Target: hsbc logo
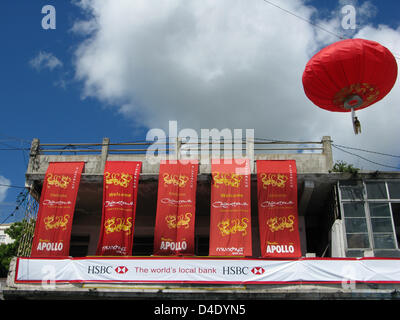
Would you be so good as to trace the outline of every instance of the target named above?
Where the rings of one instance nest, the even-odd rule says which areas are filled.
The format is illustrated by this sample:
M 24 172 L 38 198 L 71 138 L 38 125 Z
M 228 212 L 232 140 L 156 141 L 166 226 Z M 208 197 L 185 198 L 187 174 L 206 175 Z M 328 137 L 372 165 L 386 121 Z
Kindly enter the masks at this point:
M 224 265 L 223 270 L 223 274 L 226 275 L 247 275 L 248 273 L 248 267 L 235 266 L 225 267 Z
M 264 274 L 265 270 L 263 267 L 253 267 L 251 270 L 252 273 L 256 275 L 260 275 Z
M 123 274 L 127 273 L 128 269 L 126 266 L 118 266 L 115 268 L 115 272 L 119 274 Z
M 108 265 L 109 266 L 103 265 L 89 265 L 87 269 L 87 273 L 90 274 L 112 274 L 113 267 L 114 269 L 114 271 L 118 274 L 124 274 L 128 272 L 128 268 L 125 266 L 119 266 L 115 267 Z
M 228 267 L 223 267 L 223 269 L 222 270 L 224 275 L 248 275 L 249 273 L 250 272 L 255 275 L 261 275 L 265 273 L 265 269 L 261 266 L 252 267 L 254 268 L 250 269 L 249 267 L 243 266 L 245 267 L 237 266 L 232 266 Z
M 88 274 L 111 274 L 112 267 L 111 266 L 97 265 L 89 265 L 87 271 Z

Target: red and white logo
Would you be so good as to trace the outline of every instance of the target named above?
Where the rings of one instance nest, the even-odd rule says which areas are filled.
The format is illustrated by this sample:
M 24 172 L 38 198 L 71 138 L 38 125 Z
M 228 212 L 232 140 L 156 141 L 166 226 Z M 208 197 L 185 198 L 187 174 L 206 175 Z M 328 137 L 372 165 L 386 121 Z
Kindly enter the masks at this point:
M 125 274 L 128 270 L 129 269 L 125 266 L 117 266 L 115 269 L 115 271 L 119 274 Z
M 265 271 L 266 270 L 262 267 L 253 267 L 251 270 L 252 273 L 256 275 L 262 275 Z

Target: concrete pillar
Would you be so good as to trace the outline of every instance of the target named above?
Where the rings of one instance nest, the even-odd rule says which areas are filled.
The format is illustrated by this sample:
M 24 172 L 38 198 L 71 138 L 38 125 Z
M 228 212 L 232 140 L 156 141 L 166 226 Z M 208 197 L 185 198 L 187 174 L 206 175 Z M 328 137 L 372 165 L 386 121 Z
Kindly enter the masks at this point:
M 255 168 L 255 164 L 254 145 L 254 140 L 255 139 L 246 137 L 246 156 L 249 160 L 250 162 L 250 171 L 251 173 L 255 173 L 254 166 Z
M 345 244 L 344 246 L 345 237 L 343 227 L 343 221 L 339 219 L 337 219 L 333 224 L 331 230 L 331 257 L 345 257 Z
M 168 158 L 170 161 L 179 160 L 180 158 L 181 146 L 181 142 L 179 137 L 175 137 L 177 138 L 170 138 L 170 146 L 172 141 L 173 147 L 173 153 L 171 153 L 171 149 L 170 148 L 170 153 L 168 157 Z
M 301 250 L 302 256 L 306 256 L 307 250 L 307 243 L 306 232 L 305 217 L 303 216 L 298 216 L 298 224 L 300 240 Z
M 35 138 L 32 140 L 30 152 L 30 156 L 37 155 L 39 153 L 39 149 L 40 141 L 38 138 Z
M 39 162 L 38 164 L 37 156 L 39 155 L 40 149 L 40 141 L 38 138 L 34 138 L 32 141 L 31 145 L 29 162 L 28 165 L 27 172 L 31 172 L 38 171 L 39 167 Z
M 374 257 L 374 251 L 372 250 L 364 250 L 364 257 Z
M 107 160 L 109 148 L 110 139 L 108 138 L 103 138 L 102 147 L 101 158 L 99 172 L 100 170 L 100 174 L 102 174 L 104 173 L 105 165 Z
M 329 136 L 325 136 L 322 138 L 323 152 L 324 156 L 325 154 L 326 160 L 326 171 L 329 171 L 333 169 L 333 158 L 331 142 L 331 137 Z
M 181 157 L 181 145 L 182 143 L 180 138 L 178 136 L 176 139 L 176 148 L 175 155 L 176 153 L 176 158 L 178 161 Z

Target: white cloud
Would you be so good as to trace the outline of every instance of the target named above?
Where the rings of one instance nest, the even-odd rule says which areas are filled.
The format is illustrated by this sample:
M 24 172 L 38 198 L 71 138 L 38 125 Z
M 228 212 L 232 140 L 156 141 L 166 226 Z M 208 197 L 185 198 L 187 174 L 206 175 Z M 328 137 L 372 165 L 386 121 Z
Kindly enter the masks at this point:
M 255 137 L 299 140 L 320 139 L 325 135 L 330 135 L 335 143 L 389 153 L 400 153 L 400 148 L 396 147 L 400 129 L 396 120 L 399 114 L 400 94 L 398 86 L 384 99 L 372 107 L 358 112 L 364 132 L 358 136 L 354 136 L 349 114 L 330 113 L 313 105 L 305 96 L 301 79 L 306 63 L 321 46 L 339 40 L 333 36 L 263 1 L 235 0 L 211 0 L 193 1 L 171 0 L 135 1 L 85 0 L 78 3 L 89 17 L 74 24 L 73 31 L 83 34 L 84 38 L 75 53 L 76 78 L 83 82 L 83 96 L 96 98 L 115 107 L 135 123 L 151 127 L 167 128 L 169 120 L 178 120 L 179 129 L 188 128 L 255 128 Z M 355 36 L 379 41 L 395 52 L 400 52 L 400 30 L 394 30 L 386 26 L 374 27 L 365 25 L 368 15 L 373 15 L 376 9 L 369 3 L 357 6 L 357 2 L 353 2 L 358 10 L 358 25 Z M 342 33 L 340 9 L 325 18 L 319 16 L 316 8 L 306 5 L 300 0 L 273 0 L 276 4 L 306 19 L 314 19 L 336 33 Z M 357 165 L 367 168 L 367 163 L 350 158 Z M 339 152 L 335 151 L 335 159 L 348 159 Z M 389 165 L 397 164 L 389 159 Z
M 31 62 L 29 62 L 32 67 L 38 71 L 40 71 L 44 69 L 48 69 L 51 71 L 55 69 L 63 66 L 63 63 L 55 56 L 51 53 L 43 51 L 40 51 L 34 58 L 29 61 Z
M 0 175 L 0 202 L 1 202 L 6 199 L 7 192 L 9 188 L 10 187 L 6 186 L 11 184 L 11 181 L 3 176 Z

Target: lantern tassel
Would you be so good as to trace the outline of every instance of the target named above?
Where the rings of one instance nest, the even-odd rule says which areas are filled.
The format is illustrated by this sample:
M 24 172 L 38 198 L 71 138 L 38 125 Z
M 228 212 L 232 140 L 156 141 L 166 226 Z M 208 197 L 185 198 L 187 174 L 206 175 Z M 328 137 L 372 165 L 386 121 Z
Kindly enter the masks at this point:
M 355 111 L 353 107 L 351 110 L 351 114 L 353 126 L 354 132 L 356 135 L 361 133 L 361 125 L 359 120 L 355 114 Z

